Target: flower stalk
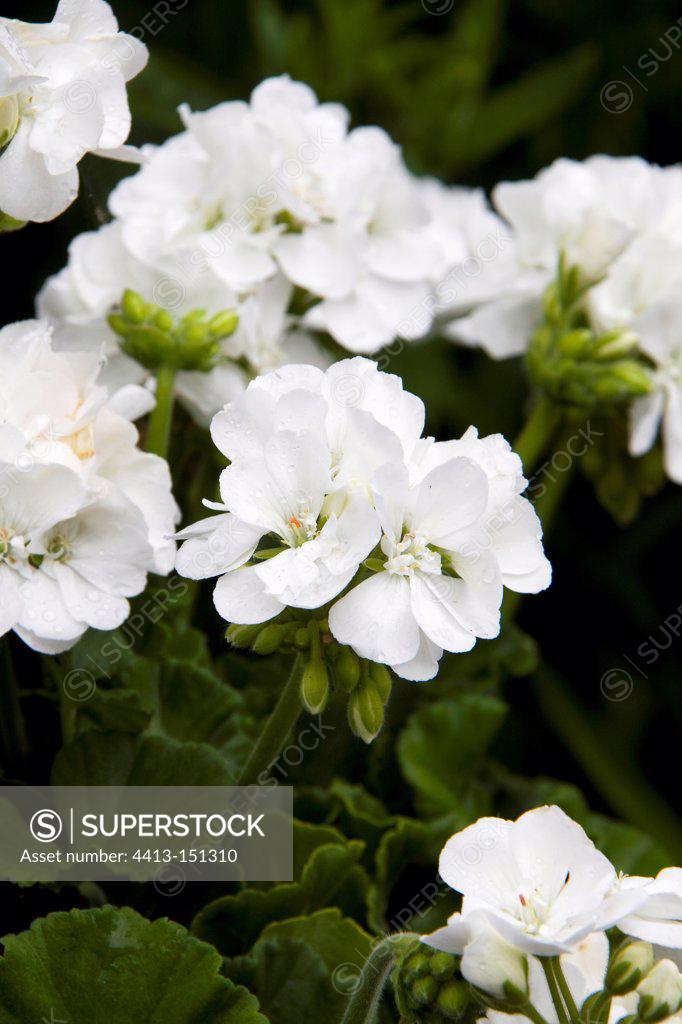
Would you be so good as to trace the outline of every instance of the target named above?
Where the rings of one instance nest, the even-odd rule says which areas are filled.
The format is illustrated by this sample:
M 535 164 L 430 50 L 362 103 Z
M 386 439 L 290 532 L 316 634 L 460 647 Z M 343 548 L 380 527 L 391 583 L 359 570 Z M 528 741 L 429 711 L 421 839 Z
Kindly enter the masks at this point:
M 171 366 L 163 365 L 158 368 L 156 375 L 156 405 L 150 416 L 146 442 L 146 451 L 167 459 L 169 449 L 174 399 L 175 370 Z
M 295 659 L 289 678 L 253 750 L 235 784 L 241 786 L 261 784 L 268 771 L 279 755 L 287 739 L 301 714 L 300 680 L 302 657 L 299 653 Z

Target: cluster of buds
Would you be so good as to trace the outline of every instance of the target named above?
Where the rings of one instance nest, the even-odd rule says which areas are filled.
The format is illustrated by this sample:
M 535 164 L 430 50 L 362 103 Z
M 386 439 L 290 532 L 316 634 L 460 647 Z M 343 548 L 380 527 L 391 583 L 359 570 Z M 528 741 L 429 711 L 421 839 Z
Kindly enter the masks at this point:
M 623 996 L 634 992 L 638 998 L 636 1013 L 627 1019 L 633 1024 L 655 1024 L 677 1014 L 682 1007 L 682 976 L 677 966 L 669 958 L 654 962 L 654 950 L 649 942 L 626 940 L 614 953 L 610 962 L 605 983 L 605 993 L 611 996 Z
M 393 985 L 403 1024 L 442 1024 L 446 1021 L 474 1021 L 480 1014 L 480 1006 L 473 997 L 471 987 L 461 976 L 458 966 L 458 958 L 447 953 L 434 950 L 422 944 L 418 944 L 418 948 L 398 962 L 393 973 Z
M 589 408 L 618 405 L 635 397 L 647 394 L 652 386 L 650 366 L 637 350 L 638 338 L 634 332 L 627 330 L 613 330 L 600 334 L 591 329 L 582 301 L 587 288 L 581 281 L 577 268 L 568 266 L 561 260 L 557 280 L 550 285 L 544 296 L 544 321 L 533 334 L 526 357 L 526 364 L 531 380 L 556 401 Z
M 152 371 L 162 366 L 179 371 L 210 371 L 223 359 L 222 342 L 233 334 L 238 324 L 238 316 L 234 310 L 225 310 L 210 317 L 202 310 L 195 310 L 176 320 L 166 309 L 144 300 L 140 294 L 131 290 L 125 290 L 120 307 L 108 315 L 109 326 L 121 337 L 123 351 Z
M 348 697 L 348 721 L 354 734 L 368 743 L 374 739 L 383 725 L 385 707 L 390 696 L 392 683 L 389 669 L 384 665 L 361 659 L 350 647 L 339 644 L 330 633 L 327 620 L 311 618 L 309 612 L 289 608 L 270 623 L 251 625 L 232 625 L 227 629 L 226 637 L 234 647 L 250 650 L 257 655 L 268 655 L 280 652 L 296 652 L 301 655 L 303 665 L 300 680 L 302 703 L 311 714 L 320 714 L 327 704 L 332 688 Z

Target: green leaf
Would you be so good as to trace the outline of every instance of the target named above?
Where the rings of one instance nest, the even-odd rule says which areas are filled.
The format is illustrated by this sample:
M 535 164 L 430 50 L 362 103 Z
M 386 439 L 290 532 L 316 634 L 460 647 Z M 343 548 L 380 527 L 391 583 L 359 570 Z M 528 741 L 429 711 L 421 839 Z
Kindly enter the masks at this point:
M 462 827 L 460 816 L 456 814 L 425 822 L 405 817 L 398 818 L 394 827 L 384 835 L 377 852 L 375 876 L 368 895 L 368 917 L 370 925 L 377 932 L 405 929 L 413 915 L 422 914 L 439 900 L 443 890 L 437 875 L 438 858 L 447 839 Z M 427 872 L 419 889 L 411 882 L 407 900 L 400 900 L 395 912 L 391 907 L 393 890 L 397 888 L 404 876 L 414 877 L 413 868 L 423 868 Z
M 72 1024 L 249 1024 L 268 1024 L 258 1010 L 258 1002 L 247 990 L 220 976 L 220 956 L 209 946 L 190 936 L 183 927 L 164 919 L 150 922 L 128 908 L 108 908 L 52 914 L 33 923 L 29 931 L 4 937 L 5 952 L 0 961 L 0 1024 L 38 1024 L 42 1020 L 64 1020 Z
M 412 716 L 398 739 L 397 754 L 403 774 L 415 790 L 415 804 L 424 817 L 458 812 L 463 826 L 487 811 L 489 800 L 487 792 L 476 779 L 482 758 L 498 730 L 506 712 L 505 704 L 494 697 L 476 693 L 463 692 L 451 699 L 437 702 L 418 711 Z
M 328 970 L 321 956 L 301 940 L 270 939 L 258 942 L 251 955 L 235 959 L 228 963 L 226 970 L 235 983 L 244 985 L 257 994 L 260 1005 L 270 1024 L 318 1024 L 322 1021 L 339 1021 L 343 1007 L 341 999 L 330 984 Z
M 123 733 L 90 731 L 85 733 L 59 751 L 53 766 L 51 783 L 58 786 L 193 786 L 223 786 L 233 784 L 233 777 L 225 762 L 216 751 L 204 744 L 181 743 L 160 737 L 136 737 Z
M 300 874 L 300 880 L 266 889 L 247 888 L 235 895 L 228 895 L 209 904 L 197 915 L 192 927 L 193 934 L 211 943 L 225 956 L 232 957 L 250 948 L 267 925 L 273 922 L 310 913 L 328 906 L 362 856 L 363 844 L 359 842 L 345 842 L 339 833 L 339 842 L 325 844 L 313 849 Z M 300 823 L 296 823 L 294 842 L 296 860 L 300 860 Z
M 317 1024 L 321 1021 L 338 1022 L 347 1006 L 347 995 L 356 980 L 371 950 L 372 938 L 353 921 L 343 917 L 337 909 L 326 909 L 308 916 L 302 916 L 268 926 L 249 956 L 237 958 L 227 963 L 226 974 L 236 982 L 247 983 L 257 995 L 272 1024 Z
M 597 65 L 598 53 L 593 44 L 584 44 L 561 56 L 539 65 L 511 83 L 500 87 L 479 108 L 475 129 L 467 138 L 466 152 L 457 154 L 454 145 L 461 146 L 461 136 L 453 136 L 452 156 L 461 165 L 471 166 L 491 157 L 520 138 L 530 135 L 559 114 L 582 92 L 592 77 Z

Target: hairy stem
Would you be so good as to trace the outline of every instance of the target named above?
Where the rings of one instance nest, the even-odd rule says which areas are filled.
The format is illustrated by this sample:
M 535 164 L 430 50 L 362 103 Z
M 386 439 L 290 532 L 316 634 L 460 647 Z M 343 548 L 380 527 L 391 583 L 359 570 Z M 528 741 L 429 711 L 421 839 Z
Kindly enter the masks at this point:
M 299 653 L 295 660 L 288 680 L 258 740 L 235 785 L 243 786 L 259 784 L 279 755 L 301 713 L 302 707 L 299 689 L 302 657 Z
M 162 365 L 158 370 L 156 376 L 156 405 L 150 416 L 146 442 L 146 450 L 167 459 L 170 437 L 174 399 L 175 369 Z
M 420 938 L 414 933 L 398 933 L 386 937 L 375 946 L 365 963 L 357 989 L 351 996 L 341 1024 L 374 1024 L 384 990 L 392 969 L 396 953 L 409 946 Z

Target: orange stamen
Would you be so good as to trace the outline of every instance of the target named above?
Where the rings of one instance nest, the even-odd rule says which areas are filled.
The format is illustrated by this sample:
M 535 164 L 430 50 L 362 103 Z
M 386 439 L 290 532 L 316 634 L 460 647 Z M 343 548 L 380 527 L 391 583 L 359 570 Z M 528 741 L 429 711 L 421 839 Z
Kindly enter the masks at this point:
M 289 524 L 297 528 L 301 528 L 301 524 L 300 522 L 296 517 L 292 517 L 289 521 Z

